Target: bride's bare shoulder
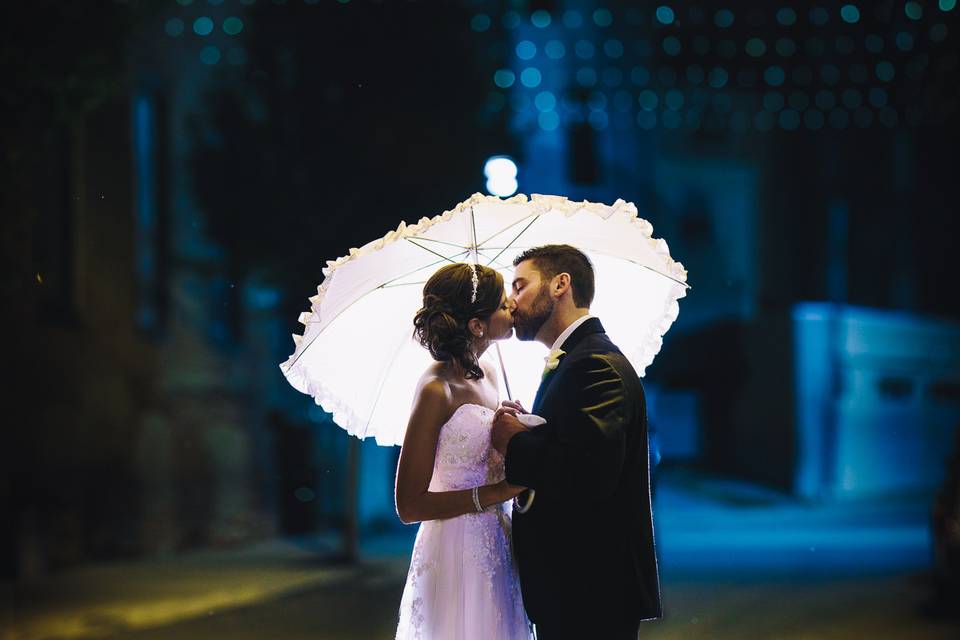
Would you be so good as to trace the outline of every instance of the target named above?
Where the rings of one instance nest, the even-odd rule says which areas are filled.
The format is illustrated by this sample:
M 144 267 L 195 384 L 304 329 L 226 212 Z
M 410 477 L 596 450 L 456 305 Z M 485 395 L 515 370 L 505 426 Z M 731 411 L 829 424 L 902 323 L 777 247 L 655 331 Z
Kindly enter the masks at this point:
M 444 405 L 448 406 L 452 403 L 453 395 L 451 386 L 441 363 L 434 363 L 422 374 L 416 386 L 415 395 L 415 403 L 426 401 L 435 405 Z

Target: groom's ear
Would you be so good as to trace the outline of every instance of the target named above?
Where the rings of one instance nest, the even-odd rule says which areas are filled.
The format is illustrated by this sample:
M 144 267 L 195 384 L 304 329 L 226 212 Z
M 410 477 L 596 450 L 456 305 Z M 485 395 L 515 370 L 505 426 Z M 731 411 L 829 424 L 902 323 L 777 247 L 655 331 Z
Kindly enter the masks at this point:
M 571 278 L 569 274 L 565 272 L 561 272 L 552 278 L 551 287 L 551 292 L 556 298 L 560 298 L 571 289 Z

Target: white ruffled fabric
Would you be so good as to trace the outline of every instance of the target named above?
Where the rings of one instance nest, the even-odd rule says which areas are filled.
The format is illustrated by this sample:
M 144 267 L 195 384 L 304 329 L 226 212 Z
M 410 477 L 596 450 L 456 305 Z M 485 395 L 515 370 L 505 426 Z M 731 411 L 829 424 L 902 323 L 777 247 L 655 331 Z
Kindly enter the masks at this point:
M 662 337 L 678 316 L 678 300 L 685 295 L 687 273 L 681 264 L 671 258 L 666 241 L 652 237 L 652 225 L 638 216 L 635 205 L 619 199 L 611 205 L 571 201 L 562 196 L 518 194 L 506 200 L 477 193 L 444 213 L 409 226 L 405 224 L 327 264 L 316 295 L 309 298 L 311 308 L 298 318 L 305 327 L 303 336 L 294 334 L 295 351 L 280 367 L 293 387 L 313 397 L 347 432 L 360 437 L 374 435 L 380 445 L 401 444 L 416 380 L 429 364 L 429 355 L 411 340 L 413 315 L 419 307 L 422 283 L 445 262 L 424 248 L 442 253 L 456 262 L 472 261 L 472 255 L 450 245 L 471 246 L 475 227 L 481 264 L 499 256 L 495 265 L 510 283 L 513 257 L 527 247 L 551 243 L 569 243 L 588 253 L 597 273 L 597 292 L 592 310 L 641 375 L 662 347 Z M 512 340 L 501 344 L 514 397 L 531 402 L 540 378 L 544 347 Z M 501 254 L 501 249 L 527 228 L 512 247 Z

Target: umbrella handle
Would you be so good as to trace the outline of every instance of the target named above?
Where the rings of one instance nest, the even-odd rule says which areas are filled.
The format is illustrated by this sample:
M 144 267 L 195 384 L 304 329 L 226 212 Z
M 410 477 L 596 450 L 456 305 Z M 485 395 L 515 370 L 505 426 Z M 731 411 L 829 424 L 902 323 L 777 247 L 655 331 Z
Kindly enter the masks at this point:
M 494 344 L 498 357 L 505 387 L 507 392 L 508 397 L 511 401 L 513 398 L 506 372 L 502 355 L 498 342 L 495 342 Z

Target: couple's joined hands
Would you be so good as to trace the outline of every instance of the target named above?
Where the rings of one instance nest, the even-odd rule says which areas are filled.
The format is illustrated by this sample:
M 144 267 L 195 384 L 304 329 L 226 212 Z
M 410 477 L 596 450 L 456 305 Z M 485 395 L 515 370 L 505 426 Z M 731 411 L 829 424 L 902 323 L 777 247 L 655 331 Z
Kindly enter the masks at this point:
M 503 455 L 505 455 L 509 441 L 515 434 L 529 430 L 515 416 L 527 413 L 518 401 L 504 400 L 493 416 L 493 424 L 491 432 L 491 442 L 494 448 Z

